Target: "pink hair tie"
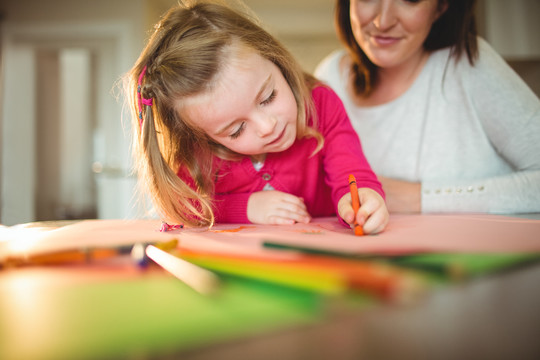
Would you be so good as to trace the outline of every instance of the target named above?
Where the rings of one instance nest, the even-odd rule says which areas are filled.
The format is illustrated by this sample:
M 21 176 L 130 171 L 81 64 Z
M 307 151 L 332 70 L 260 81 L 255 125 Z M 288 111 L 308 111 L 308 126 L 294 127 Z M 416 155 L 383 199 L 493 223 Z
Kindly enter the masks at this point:
M 147 99 L 142 97 L 142 80 L 146 72 L 147 68 L 147 66 L 145 65 L 139 76 L 138 81 L 137 93 L 138 101 L 139 118 L 140 126 L 142 127 L 143 118 L 142 113 L 142 109 L 143 105 L 152 106 L 153 104 L 153 99 L 151 98 Z
M 182 224 L 180 224 L 170 225 L 165 222 L 162 222 L 162 224 L 160 228 L 160 232 L 164 232 L 178 230 L 176 229 L 181 229 L 185 226 Z

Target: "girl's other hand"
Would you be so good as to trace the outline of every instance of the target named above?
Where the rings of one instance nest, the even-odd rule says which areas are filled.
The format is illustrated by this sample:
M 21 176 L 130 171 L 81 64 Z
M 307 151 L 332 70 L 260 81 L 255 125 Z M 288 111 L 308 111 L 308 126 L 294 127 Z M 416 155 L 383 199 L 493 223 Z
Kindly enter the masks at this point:
M 360 203 L 360 207 L 357 213 L 356 220 L 358 224 L 362 227 L 365 234 L 375 234 L 384 230 L 388 223 L 389 219 L 389 214 L 384 199 L 375 191 L 369 188 L 359 188 L 358 191 Z M 343 220 L 352 225 L 354 222 L 354 211 L 352 207 L 351 194 L 347 193 L 342 197 L 338 203 L 338 209 L 339 215 Z
M 256 192 L 251 195 L 248 201 L 247 210 L 247 216 L 250 222 L 261 224 L 294 224 L 295 222 L 304 223 L 309 223 L 311 219 L 304 203 L 303 199 L 290 194 L 274 190 Z

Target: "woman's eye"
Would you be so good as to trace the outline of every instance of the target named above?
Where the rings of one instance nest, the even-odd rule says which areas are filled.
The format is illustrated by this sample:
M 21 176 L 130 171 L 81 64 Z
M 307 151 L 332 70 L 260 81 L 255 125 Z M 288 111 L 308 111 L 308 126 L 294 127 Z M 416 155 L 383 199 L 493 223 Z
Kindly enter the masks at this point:
M 269 96 L 264 100 L 261 103 L 262 106 L 270 104 L 275 98 L 276 96 L 276 92 L 274 89 Z
M 235 132 L 230 135 L 229 134 L 230 138 L 235 139 L 239 137 L 242 133 L 244 130 L 245 126 L 245 122 L 242 122 L 240 126 Z

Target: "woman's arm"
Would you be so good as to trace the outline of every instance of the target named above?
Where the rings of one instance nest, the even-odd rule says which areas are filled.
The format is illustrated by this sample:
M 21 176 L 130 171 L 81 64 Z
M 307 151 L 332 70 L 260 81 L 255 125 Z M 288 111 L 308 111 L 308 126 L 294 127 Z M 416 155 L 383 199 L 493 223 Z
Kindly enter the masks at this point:
M 462 62 L 461 76 L 465 78 L 464 89 L 474 108 L 475 113 L 470 115 L 479 120 L 489 142 L 496 152 L 509 165 L 511 173 L 480 177 L 473 180 L 455 179 L 450 180 L 424 181 L 422 185 L 422 212 L 455 211 L 502 213 L 517 213 L 540 212 L 540 102 L 538 98 L 526 84 L 486 42 L 480 40 L 480 56 L 474 67 L 469 66 L 466 62 Z M 462 160 L 469 166 L 483 167 L 482 160 L 467 164 L 468 158 Z

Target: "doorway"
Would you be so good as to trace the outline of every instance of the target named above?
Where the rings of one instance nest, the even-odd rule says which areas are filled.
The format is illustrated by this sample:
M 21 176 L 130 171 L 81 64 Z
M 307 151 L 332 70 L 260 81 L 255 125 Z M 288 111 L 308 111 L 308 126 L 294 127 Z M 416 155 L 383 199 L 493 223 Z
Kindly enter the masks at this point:
M 39 25 L 41 26 L 8 24 L 3 29 L 2 54 L 3 78 L 1 182 L 2 205 L 0 215 L 0 223 L 7 225 L 35 221 L 92 218 L 131 218 L 137 215 L 133 197 L 136 179 L 130 175 L 129 130 L 123 124 L 122 100 L 115 97 L 114 88 L 122 73 L 128 69 L 132 61 L 129 57 L 129 33 L 126 26 L 120 23 L 108 24 Z

